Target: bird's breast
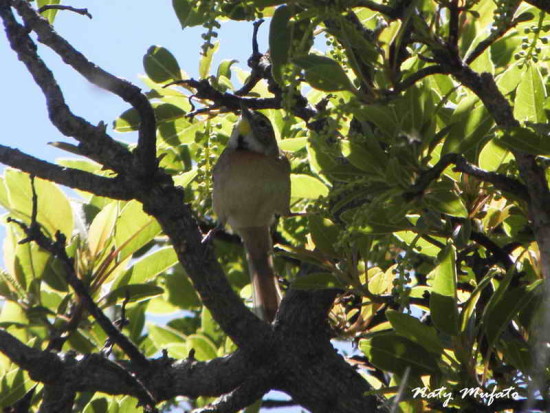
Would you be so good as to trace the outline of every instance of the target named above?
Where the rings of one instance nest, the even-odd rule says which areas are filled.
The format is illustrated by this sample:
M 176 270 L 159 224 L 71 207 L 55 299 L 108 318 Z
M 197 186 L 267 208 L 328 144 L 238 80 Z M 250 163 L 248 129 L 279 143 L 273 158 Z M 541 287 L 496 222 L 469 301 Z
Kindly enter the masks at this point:
M 283 215 L 288 213 L 290 198 L 290 168 L 288 160 L 283 156 L 268 156 L 255 152 L 240 150 L 225 150 L 220 157 L 214 169 L 213 207 L 221 222 L 227 223 L 234 229 L 252 226 L 265 226 L 271 224 L 275 214 Z

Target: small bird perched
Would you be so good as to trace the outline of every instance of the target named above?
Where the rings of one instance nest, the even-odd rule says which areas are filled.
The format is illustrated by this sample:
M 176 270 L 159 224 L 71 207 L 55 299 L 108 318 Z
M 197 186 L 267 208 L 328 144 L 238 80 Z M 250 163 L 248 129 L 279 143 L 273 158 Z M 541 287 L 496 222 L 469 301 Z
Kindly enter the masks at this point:
M 251 110 L 241 105 L 241 116 L 231 135 L 227 148 L 221 154 L 213 170 L 213 208 L 221 224 L 228 224 L 241 238 L 245 247 L 253 291 L 254 307 L 257 315 L 264 320 L 269 322 L 273 321 L 281 299 L 281 293 L 274 272 L 272 256 L 272 242 L 269 228 L 273 223 L 276 215 L 288 215 L 290 211 L 290 163 L 284 154 L 279 150 L 271 122 L 265 115 Z

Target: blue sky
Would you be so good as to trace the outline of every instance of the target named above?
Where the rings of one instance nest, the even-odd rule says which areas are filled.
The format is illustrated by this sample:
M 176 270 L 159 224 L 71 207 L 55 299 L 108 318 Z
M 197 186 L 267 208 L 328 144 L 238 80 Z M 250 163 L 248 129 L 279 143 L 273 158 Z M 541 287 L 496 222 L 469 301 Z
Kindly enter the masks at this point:
M 142 62 L 143 55 L 152 44 L 167 47 L 177 57 L 181 68 L 192 76 L 197 76 L 202 28 L 190 28 L 182 29 L 172 9 L 171 1 L 148 2 L 141 2 L 121 0 L 96 0 L 92 2 L 76 0 L 70 3 L 75 7 L 87 7 L 94 19 L 69 12 L 59 12 L 55 22 L 55 29 L 91 60 L 114 75 L 125 78 L 139 86 L 143 86 L 137 76 L 144 73 Z M 62 151 L 48 146 L 47 142 L 60 140 L 71 141 L 59 133 L 50 123 L 47 115 L 44 98 L 21 62 L 17 60 L 4 37 L 0 41 L 0 59 L 4 81 L 3 88 L 10 102 L 0 112 L 0 121 L 3 126 L 0 144 L 16 147 L 28 153 L 51 161 L 69 155 Z M 47 48 L 39 45 L 39 52 L 54 73 L 73 112 L 95 123 L 103 121 L 110 125 L 117 115 L 130 107 L 119 98 L 90 84 L 65 64 Z M 215 57 L 214 65 L 222 59 L 236 58 L 244 68 L 251 51 L 250 37 L 253 24 L 245 22 L 239 23 L 229 22 L 223 24 L 220 30 L 220 47 Z M 260 34 L 262 50 L 266 49 L 267 29 L 266 24 Z M 133 136 L 126 134 L 114 137 L 125 140 L 133 140 Z
M 89 59 L 114 75 L 124 78 L 145 89 L 138 78 L 144 71 L 141 59 L 151 45 L 159 45 L 167 48 L 175 55 L 182 69 L 192 76 L 197 76 L 202 28 L 190 28 L 182 29 L 172 9 L 172 3 L 168 0 L 155 2 L 119 0 L 97 0 L 91 1 L 75 0 L 70 3 L 74 7 L 88 8 L 94 19 L 69 12 L 58 12 L 54 28 Z M 29 154 L 52 162 L 59 159 L 73 156 L 46 144 L 56 141 L 76 142 L 63 136 L 49 121 L 43 95 L 26 70 L 23 64 L 19 62 L 3 34 L 0 38 L 0 56 L 5 102 L 0 113 L 0 122 L 3 126 L 0 135 L 0 144 L 17 148 Z M 66 100 L 74 113 L 87 119 L 95 124 L 102 121 L 111 126 L 113 120 L 130 106 L 119 98 L 92 85 L 66 65 L 50 50 L 39 44 L 39 53 L 54 73 L 65 95 Z M 251 53 L 252 23 L 224 22 L 219 32 L 220 47 L 214 59 L 214 67 L 223 59 L 237 59 L 246 70 L 246 62 Z M 268 24 L 261 28 L 259 39 L 261 51 L 266 51 Z M 114 138 L 129 141 L 135 140 L 135 135 L 113 133 Z M 276 410 L 287 413 L 302 411 L 297 408 Z M 0 241 L 5 232 L 0 227 Z M 0 164 L 0 172 L 4 169 Z

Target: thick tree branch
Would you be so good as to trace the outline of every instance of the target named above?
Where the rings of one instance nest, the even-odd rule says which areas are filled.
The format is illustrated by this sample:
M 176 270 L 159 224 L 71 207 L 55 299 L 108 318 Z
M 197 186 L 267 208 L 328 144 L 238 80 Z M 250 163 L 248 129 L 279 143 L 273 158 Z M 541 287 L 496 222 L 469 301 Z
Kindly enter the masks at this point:
M 0 15 L 3 19 L 11 45 L 43 91 L 46 97 L 52 122 L 65 134 L 76 137 L 79 141 L 83 154 L 124 175 L 124 184 L 134 192 L 136 196 L 144 205 L 144 209 L 158 219 L 165 232 L 171 239 L 180 261 L 191 278 L 204 303 L 224 330 L 239 346 L 257 348 L 258 342 L 266 339 L 269 328 L 249 311 L 231 288 L 220 265 L 215 259 L 211 248 L 206 248 L 201 242 L 202 237 L 191 212 L 184 204 L 182 193 L 176 189 L 168 176 L 153 182 L 143 181 L 133 166 L 133 158 L 127 150 L 107 136 L 103 128 L 93 126 L 84 120 L 73 115 L 64 101 L 63 95 L 52 74 L 36 53 L 36 47 L 29 37 L 26 29 L 19 25 L 11 12 L 9 0 L 0 0 Z M 33 24 L 41 39 L 88 77 L 98 74 L 100 80 L 96 84 L 122 94 L 135 92 L 137 90 L 126 91 L 118 79 L 110 75 L 100 77 L 102 72 L 77 52 L 56 34 L 52 32 L 51 27 L 24 2 L 14 0 L 23 16 Z M 106 83 L 110 80 L 114 81 L 112 85 Z
M 213 403 L 206 407 L 195 411 L 194 413 L 231 413 L 239 411 L 251 405 L 256 401 L 262 398 L 270 389 L 271 380 L 268 373 L 267 377 L 262 377 L 257 371 L 255 374 L 248 378 L 238 387 L 230 393 L 224 395 Z
M 0 351 L 21 368 L 27 371 L 33 380 L 52 386 L 65 385 L 69 379 L 74 391 L 99 391 L 114 395 L 131 395 L 139 398 L 141 390 L 136 387 L 134 380 L 127 376 L 127 372 L 136 370 L 136 366 L 131 362 L 120 361 L 120 365 L 99 354 L 91 354 L 84 357 L 78 357 L 35 349 L 22 343 L 5 330 L 0 330 Z M 232 355 L 205 362 L 190 360 L 175 361 L 168 358 L 161 358 L 150 361 L 150 367 L 143 377 L 144 385 L 156 395 L 158 400 L 166 400 L 179 396 L 194 398 L 201 396 L 218 396 L 231 391 L 240 385 L 250 373 L 253 368 L 244 353 L 238 351 Z
M 83 155 L 87 156 L 118 172 L 126 172 L 131 162 L 131 154 L 121 145 L 112 140 L 105 132 L 104 128 L 94 126 L 82 118 L 74 115 L 65 102 L 64 97 L 52 73 L 37 54 L 36 46 L 30 38 L 27 30 L 16 21 L 10 7 L 10 0 L 0 0 L 0 17 L 2 18 L 8 39 L 13 50 L 17 53 L 18 57 L 25 65 L 36 83 L 41 89 L 46 99 L 49 115 L 52 122 L 64 135 L 73 137 L 80 142 L 79 148 Z M 27 8 L 31 6 L 24 2 Z
M 287 393 L 299 404 L 314 412 L 348 413 L 380 411 L 380 401 L 377 396 L 365 395 L 371 390 L 369 385 L 353 367 L 346 363 L 330 344 L 330 331 L 327 321 L 327 315 L 339 290 L 289 290 L 283 300 L 275 324 L 275 345 L 278 349 L 275 362 L 283 368 L 278 377 L 275 388 Z
M 260 320 L 247 309 L 240 298 L 232 289 L 221 267 L 215 258 L 211 246 L 202 244 L 202 235 L 198 229 L 197 224 L 188 206 L 184 203 L 183 192 L 177 189 L 172 185 L 156 185 L 151 188 L 145 188 L 138 194 L 138 198 L 143 204 L 144 211 L 154 216 L 162 227 L 164 232 L 171 240 L 179 259 L 200 296 L 203 303 L 210 311 L 223 330 L 230 336 L 239 347 L 256 351 L 261 351 L 262 343 L 268 342 L 271 334 L 269 326 Z
M 4 164 L 18 169 L 40 178 L 52 181 L 65 186 L 89 192 L 101 196 L 109 197 L 115 199 L 125 200 L 132 199 L 132 194 L 128 188 L 115 178 L 106 178 L 83 171 L 52 164 L 26 154 L 16 149 L 0 145 L 0 162 Z
M 115 94 L 133 106 L 140 115 L 140 123 L 138 141 L 136 153 L 140 167 L 136 168 L 136 171 L 141 171 L 142 176 L 153 176 L 158 166 L 156 158 L 156 122 L 154 112 L 150 103 L 146 96 L 142 94 L 140 88 L 123 79 L 117 78 L 91 62 L 68 42 L 57 34 L 47 20 L 40 16 L 26 0 L 12 0 L 13 5 L 24 20 L 26 26 L 37 33 L 39 41 L 54 50 L 62 59 L 91 83 L 96 85 Z

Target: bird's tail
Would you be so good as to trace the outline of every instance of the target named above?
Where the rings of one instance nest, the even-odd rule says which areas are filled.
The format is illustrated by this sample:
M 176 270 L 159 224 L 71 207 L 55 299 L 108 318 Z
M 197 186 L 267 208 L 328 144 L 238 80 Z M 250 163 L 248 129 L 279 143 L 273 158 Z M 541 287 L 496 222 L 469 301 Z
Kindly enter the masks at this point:
M 272 242 L 269 227 L 249 227 L 247 228 L 240 228 L 238 232 L 242 239 L 246 250 L 250 277 L 253 289 L 253 295 L 254 307 L 257 315 L 265 321 L 272 322 L 274 318 L 281 300 L 281 293 L 274 272 L 272 256 Z

